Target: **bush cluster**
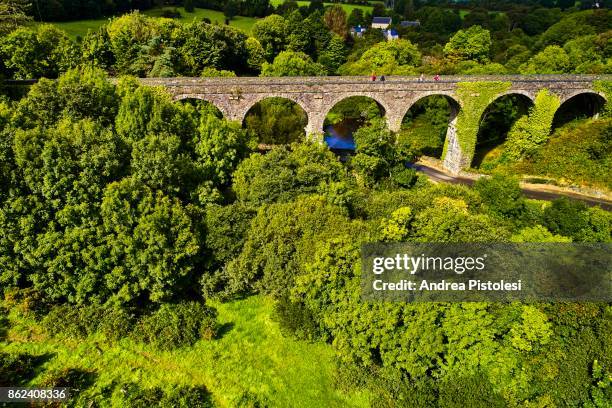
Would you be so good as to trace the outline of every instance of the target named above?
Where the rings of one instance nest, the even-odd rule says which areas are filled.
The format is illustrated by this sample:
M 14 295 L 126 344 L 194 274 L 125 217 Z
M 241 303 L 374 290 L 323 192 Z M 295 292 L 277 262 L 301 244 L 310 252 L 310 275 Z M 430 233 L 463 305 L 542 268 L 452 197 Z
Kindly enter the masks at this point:
M 149 315 L 143 316 L 136 325 L 131 335 L 135 339 L 150 344 L 159 349 L 164 350 L 191 346 L 201 339 L 211 340 L 216 336 L 217 326 L 216 318 L 218 313 L 215 309 L 197 302 L 188 302 L 177 304 L 164 304 L 156 311 Z

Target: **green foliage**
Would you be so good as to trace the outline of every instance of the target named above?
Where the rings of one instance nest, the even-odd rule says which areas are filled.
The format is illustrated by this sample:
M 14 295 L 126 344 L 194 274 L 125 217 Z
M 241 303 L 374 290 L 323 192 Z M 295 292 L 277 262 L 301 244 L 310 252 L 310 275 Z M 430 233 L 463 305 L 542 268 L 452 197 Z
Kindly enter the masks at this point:
M 520 219 L 525 210 L 524 197 L 520 188 L 518 178 L 505 176 L 501 174 L 495 174 L 491 177 L 484 177 L 479 179 L 475 184 L 474 188 L 480 195 L 487 210 L 493 214 L 509 219 Z
M 564 50 L 564 49 L 558 46 L 548 46 L 542 51 L 534 56 L 525 64 L 520 67 L 521 74 L 559 74 L 568 73 L 570 70 L 570 59 Z
M 236 293 L 254 290 L 279 297 L 286 295 L 294 280 L 301 272 L 303 266 L 312 252 L 312 242 L 339 233 L 349 221 L 341 208 L 328 204 L 323 197 L 311 196 L 293 202 L 272 204 L 261 208 L 251 223 L 243 249 L 239 256 L 227 266 L 231 289 Z
M 227 26 L 212 25 L 197 21 L 183 26 L 179 31 L 180 38 L 184 39 L 174 43 L 181 62 L 179 66 L 185 75 L 197 76 L 207 67 L 235 72 L 243 72 L 248 69 L 247 60 L 251 55 L 247 49 L 247 36 L 240 30 Z
M 260 43 L 264 51 L 266 60 L 271 61 L 282 51 L 287 44 L 287 38 L 286 34 L 288 30 L 287 23 L 283 17 L 274 14 L 256 22 L 252 30 L 254 36 Z
M 98 69 L 79 68 L 67 72 L 56 81 L 43 79 L 31 87 L 30 91 L 27 96 L 18 102 L 12 120 L 14 125 L 24 129 L 36 127 L 37 125 L 49 127 L 56 123 L 61 118 L 66 116 L 73 120 L 89 118 L 99 121 L 104 125 L 112 123 L 117 112 L 119 100 L 115 87 L 108 82 L 106 74 Z
M 591 242 L 609 242 L 612 238 L 612 218 L 609 212 L 596 208 L 587 208 L 583 202 L 570 200 L 566 198 L 562 198 L 553 201 L 551 205 L 544 210 L 543 219 L 543 223 L 551 232 L 569 237 L 576 241 Z
M 420 242 L 503 242 L 508 239 L 508 232 L 496 222 L 487 215 L 470 213 L 466 204 L 463 200 L 441 197 L 434 200 L 431 207 L 418 214 L 415 218 L 411 235 L 416 240 Z
M 364 52 L 358 60 L 354 62 L 349 62 L 341 67 L 338 72 L 342 75 L 370 75 L 373 71 L 380 75 L 412 75 L 417 71 L 413 68 L 421 64 L 421 54 L 416 46 L 412 44 L 409 40 L 401 39 L 400 40 L 379 42 Z
M 502 156 L 502 160 L 517 160 L 524 157 L 532 155 L 536 150 L 548 140 L 550 133 L 554 116 L 560 105 L 559 97 L 546 90 L 541 90 L 537 95 L 533 106 L 530 110 L 528 115 L 522 117 L 517 120 L 509 132 Z
M 449 58 L 461 61 L 470 61 L 485 62 L 489 60 L 491 44 L 491 37 L 489 31 L 475 24 L 466 30 L 458 30 L 444 47 L 444 52 Z
M 593 82 L 593 85 L 595 90 L 599 92 L 604 94 L 606 99 L 606 104 L 602 113 L 604 117 L 612 117 L 612 81 L 598 80 Z
M 249 111 L 245 119 L 245 124 L 249 134 L 260 143 L 267 144 L 284 144 L 302 141 L 305 137 L 305 130 L 308 120 L 307 116 L 303 109 L 296 103 L 286 99 L 278 98 L 268 98 L 256 104 Z
M 205 297 L 223 297 L 231 295 L 226 268 L 226 264 L 235 258 L 242 250 L 251 221 L 256 214 L 256 210 L 241 203 L 235 203 L 226 206 L 210 205 L 206 208 L 206 216 L 205 220 L 206 230 L 205 244 L 210 255 L 207 259 L 207 273 L 202 275 L 201 284 Z
M 326 48 L 319 56 L 318 62 L 326 67 L 328 76 L 336 74 L 341 65 L 346 62 L 348 52 L 343 38 L 339 36 L 333 36 Z
M 302 303 L 292 301 L 286 296 L 280 298 L 275 305 L 275 318 L 277 319 L 282 330 L 285 335 L 293 336 L 301 340 L 306 340 L 313 341 L 321 338 L 322 334 L 321 328 L 310 310 L 305 307 Z
M 153 406 L 157 406 L 166 408 L 212 408 L 214 405 L 211 400 L 210 394 L 205 387 L 189 386 L 176 387 L 170 391 L 157 387 L 150 389 L 143 389 L 136 384 L 132 384 L 125 387 L 125 396 L 121 401 L 121 405 L 128 408 L 144 408 Z
M 268 203 L 278 201 L 288 201 L 301 194 L 316 192 L 320 185 L 343 180 L 346 176 L 344 168 L 334 155 L 326 147 L 316 143 L 292 144 L 290 148 L 283 146 L 273 148 L 268 154 L 254 154 L 239 164 L 233 176 L 233 188 L 239 200 L 256 204 Z
M 402 155 L 396 148 L 396 142 L 395 135 L 388 130 L 386 123 L 383 119 L 377 119 L 371 121 L 369 125 L 361 127 L 353 136 L 356 144 L 356 155 L 352 157 L 350 162 L 352 167 L 358 175 L 358 182 L 366 186 L 372 186 L 394 173 L 400 183 L 411 185 L 413 180 L 409 173 L 403 173 L 403 159 Z
M 589 10 L 576 13 L 572 13 L 567 15 L 558 22 L 547 29 L 541 36 L 538 42 L 538 47 L 543 48 L 549 45 L 559 45 L 561 46 L 571 39 L 586 35 L 594 34 L 608 30 L 609 26 L 611 12 L 608 10 Z
M 19 27 L 26 24 L 31 21 L 31 17 L 27 15 L 27 11 L 29 4 L 22 0 L 5 0 L 0 3 L 0 35 L 6 35 Z
M 135 327 L 132 336 L 135 340 L 148 343 L 161 350 L 169 350 L 177 348 L 191 346 L 201 339 L 211 340 L 216 336 L 217 326 L 217 310 L 198 302 L 187 302 L 176 304 L 164 304 L 157 310 L 151 314 L 141 318 Z
M 161 192 L 152 190 L 131 177 L 107 186 L 100 207 L 104 240 L 108 249 L 105 259 L 107 273 L 104 284 L 112 294 L 113 300 L 120 303 L 131 302 L 141 298 L 154 302 L 164 302 L 175 297 L 180 293 L 188 293 L 195 274 L 194 263 L 199 255 L 201 237 L 195 222 L 191 217 L 188 209 L 179 200 L 168 197 Z
M 561 182 L 600 186 L 607 188 L 612 188 L 609 175 L 612 170 L 612 158 L 610 149 L 612 132 L 612 122 L 608 119 L 590 120 L 572 122 L 554 131 L 547 143 L 542 145 L 530 157 L 512 166 L 519 172 L 526 174 L 536 174 L 555 178 Z
M 127 336 L 130 332 L 136 320 L 132 314 L 124 309 L 110 306 L 90 305 L 76 306 L 65 305 L 53 307 L 43 320 L 42 324 L 48 333 L 57 336 L 79 339 L 83 339 L 94 334 L 99 333 L 103 334 L 108 341 L 117 341 Z
M 475 150 L 477 136 L 482 115 L 491 102 L 497 98 L 502 93 L 510 89 L 511 84 L 508 82 L 472 82 L 468 83 L 464 82 L 458 83 L 456 93 L 460 101 L 462 102 L 460 111 L 457 118 L 457 136 L 462 152 L 465 157 L 472 158 Z M 442 156 L 446 155 L 447 144 L 445 150 Z
M 20 28 L 1 38 L 0 43 L 0 58 L 4 60 L 4 64 L 13 74 L 16 79 L 33 79 L 42 77 L 57 78 L 59 74 L 76 65 L 79 61 L 77 47 L 67 36 L 64 32 L 51 25 L 42 25 L 35 31 L 25 28 Z
M 265 53 L 264 49 L 259 41 L 255 38 L 249 37 L 246 41 L 245 45 L 247 49 L 248 58 L 247 59 L 247 64 L 249 68 L 253 71 L 260 71 L 262 66 L 265 61 Z
M 268 77 L 297 76 L 324 76 L 327 72 L 324 66 L 321 64 L 313 62 L 309 56 L 301 52 L 286 51 L 282 51 L 274 58 L 274 62 L 272 64 L 265 62 L 262 67 L 262 71 L 261 76 Z
M 442 96 L 430 96 L 417 101 L 410 109 L 404 118 L 401 131 L 397 135 L 397 142 L 400 147 L 406 154 L 406 159 L 423 155 L 438 157 L 442 155 L 443 147 L 450 119 L 451 109 L 448 100 Z
M 516 234 L 511 237 L 511 241 L 519 243 L 544 242 L 559 242 L 563 243 L 572 242 L 571 238 L 553 234 L 544 227 L 540 225 L 537 225 L 533 227 L 527 227 L 522 229 Z

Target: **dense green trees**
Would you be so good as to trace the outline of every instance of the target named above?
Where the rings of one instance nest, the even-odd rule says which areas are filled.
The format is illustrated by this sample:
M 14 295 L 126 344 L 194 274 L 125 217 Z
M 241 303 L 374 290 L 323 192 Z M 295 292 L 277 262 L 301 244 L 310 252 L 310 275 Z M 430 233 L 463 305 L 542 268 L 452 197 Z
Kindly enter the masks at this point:
M 231 72 L 241 75 L 260 74 L 266 60 L 269 64 L 263 75 L 319 74 L 322 70 L 311 62 L 323 64 L 326 74 L 367 75 L 374 71 L 388 75 L 411 75 L 421 72 L 429 74 L 582 73 L 609 73 L 612 68 L 608 42 L 612 15 L 609 10 L 564 11 L 546 8 L 513 8 L 505 13 L 491 13 L 482 9 L 473 10 L 462 18 L 458 12 L 437 6 L 416 4 L 407 8 L 421 22 L 419 29 L 399 27 L 401 41 L 385 41 L 380 30 L 367 30 L 363 37 L 352 37 L 347 34 L 349 27 L 360 24 L 367 28 L 370 20 L 356 9 L 348 18 L 341 7 L 298 7 L 297 3 L 283 3 L 274 15 L 266 1 L 255 3 L 237 1 L 236 6 L 248 15 L 266 16 L 256 22 L 250 36 L 236 28 L 197 21 L 185 24 L 169 19 L 150 18 L 136 12 L 113 18 L 108 24 L 90 32 L 80 41 L 73 42 L 60 32 L 44 25 L 34 29 L 7 24 L 7 36 L 0 41 L 0 71 L 13 78 L 53 77 L 82 62 L 102 68 L 113 74 L 129 74 L 139 76 L 214 76 Z M 292 69 L 275 69 L 273 63 L 279 56 L 291 63 Z M 213 1 L 196 5 L 222 9 L 222 3 Z M 298 68 L 298 58 L 307 62 Z M 304 54 L 280 54 L 286 52 Z
M 313 62 L 309 56 L 301 52 L 283 51 L 274 58 L 274 62 L 272 64 L 268 63 L 263 63 L 261 76 L 275 77 L 288 76 L 323 76 L 327 74 L 327 71 L 323 65 L 318 63 Z
M 10 300 L 27 298 L 47 329 L 56 328 L 73 338 L 101 334 L 109 342 L 126 335 L 164 350 L 190 346 L 200 339 L 213 339 L 217 331 L 215 310 L 203 304 L 203 300 L 261 293 L 272 296 L 284 334 L 331 344 L 354 386 L 368 389 L 374 406 L 598 406 L 610 400 L 610 307 L 604 304 L 434 303 L 367 302 L 361 299 L 361 244 L 371 242 L 611 242 L 612 220 L 609 212 L 567 200 L 546 203 L 525 199 L 515 180 L 498 174 L 478 181 L 474 188 L 429 183 L 405 167 L 405 160 L 427 149 L 439 150 L 451 109 L 445 100 L 425 101 L 407 116 L 405 133 L 395 134 L 386 127 L 375 101 L 345 100 L 330 115 L 329 124 L 346 114 L 367 124 L 355 134 L 357 154 L 342 162 L 323 145 L 302 141 L 253 155 L 254 139 L 267 142 L 289 128 L 285 142 L 294 142 L 302 135 L 303 121 L 278 118 L 296 110 L 296 104 L 263 102 L 246 120 L 246 130 L 221 118 L 204 103 L 175 103 L 162 89 L 141 87 L 134 78 L 121 77 L 113 85 L 99 68 L 66 70 L 81 57 L 89 64 L 117 74 L 154 75 L 216 75 L 224 71 L 278 75 L 310 75 L 340 72 L 398 74 L 442 69 L 446 72 L 492 72 L 502 64 L 511 71 L 567 58 L 562 71 L 604 72 L 609 64 L 607 13 L 586 12 L 573 20 L 554 11 L 547 23 L 556 28 L 532 27 L 533 32 L 543 32 L 538 44 L 519 33 L 500 35 L 500 19 L 475 10 L 466 24 L 483 23 L 449 37 L 462 23 L 458 12 L 433 6 L 428 16 L 413 2 L 403 6 L 436 30 L 433 36 L 410 34 L 411 41 L 382 42 L 377 33 L 349 41 L 328 31 L 318 2 L 310 15 L 288 4 L 289 14 L 261 19 L 253 38 L 231 28 L 196 22 L 187 25 L 130 14 L 116 19 L 78 45 L 56 30 L 42 25 L 36 32 L 20 28 L 0 39 L 0 54 L 7 73 L 18 78 L 33 75 L 59 76 L 58 81 L 40 80 L 22 100 L 0 99 L 0 292 Z M 570 156 L 598 164 L 587 172 L 601 183 L 608 183 L 610 120 L 576 122 L 552 136 L 550 147 L 544 147 L 559 100 L 545 92 L 539 94 L 529 116 L 515 123 L 501 157 L 522 158 L 556 176 Z M 180 390 L 167 395 L 156 389 L 129 394 L 134 406 L 162 399 L 170 405 L 206 397 L 204 390 Z M 480 112 L 507 84 L 462 86 L 463 94 L 480 93 L 463 108 Z M 410 138 L 418 133 L 420 114 L 434 125 L 421 132 L 436 140 Z M 16 361 L 1 354 L 0 370 L 14 376 Z M 592 29 L 579 33 L 570 27 L 582 21 Z M 498 59 L 501 46 L 511 45 L 503 59 Z M 550 40 L 554 31 L 564 34 L 560 42 Z M 468 129 L 475 138 L 479 123 L 473 122 Z M 32 366 L 26 356 L 22 367 Z

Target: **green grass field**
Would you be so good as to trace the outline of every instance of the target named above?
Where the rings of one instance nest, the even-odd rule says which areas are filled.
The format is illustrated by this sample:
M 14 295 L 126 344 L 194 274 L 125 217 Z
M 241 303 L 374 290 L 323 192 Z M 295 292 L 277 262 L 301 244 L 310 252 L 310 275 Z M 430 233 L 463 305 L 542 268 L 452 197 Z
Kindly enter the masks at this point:
M 51 23 L 67 32 L 70 37 L 74 39 L 79 36 L 83 37 L 90 31 L 95 31 L 101 26 L 109 21 L 108 17 L 103 19 L 85 20 L 66 22 L 59 22 Z M 222 12 L 208 9 L 195 9 L 193 13 L 188 13 L 181 7 L 178 8 L 182 17 L 176 20 L 186 23 L 205 18 L 210 19 L 212 23 L 224 24 L 225 18 Z M 229 24 L 250 34 L 252 28 L 257 19 L 248 17 L 236 16 Z M 165 7 L 144 11 L 143 14 L 153 17 L 160 17 L 166 9 L 173 10 L 173 7 Z
M 334 390 L 333 379 L 334 366 L 332 349 L 327 344 L 298 341 L 282 336 L 278 326 L 271 318 L 273 300 L 257 296 L 234 302 L 215 304 L 219 312 L 219 321 L 225 332 L 220 339 L 208 341 L 202 340 L 192 347 L 171 352 L 159 352 L 147 346 L 124 339 L 118 345 L 110 346 L 97 336 L 85 340 L 48 338 L 34 322 L 11 315 L 12 325 L 4 341 L 0 341 L 0 351 L 26 352 L 37 355 L 49 354 L 54 356 L 42 366 L 42 371 L 30 382 L 33 387 L 44 377 L 44 371 L 74 368 L 96 372 L 96 383 L 84 392 L 88 395 L 98 395 L 100 390 L 113 383 L 138 382 L 143 389 L 158 386 L 167 389 L 179 385 L 204 385 L 212 392 L 213 398 L 221 407 L 236 407 L 236 398 L 246 392 L 268 398 L 272 406 L 329 407 L 368 407 L 368 398 L 364 393 L 342 394 Z
M 177 8 L 183 16 L 177 20 L 185 23 L 194 21 L 194 19 L 199 20 L 206 18 L 210 19 L 212 23 L 224 24 L 225 18 L 223 12 L 213 10 L 196 8 L 193 13 L 186 12 L 184 8 L 180 7 Z M 248 33 L 250 33 L 253 26 L 257 19 L 249 17 L 237 16 L 230 21 L 230 25 L 243 30 Z M 172 7 L 165 7 L 163 8 L 157 8 L 145 11 L 143 14 L 154 17 L 160 17 L 165 9 L 172 10 L 176 8 Z
M 371 12 L 373 6 L 354 5 L 348 4 L 341 4 L 347 14 L 351 13 L 353 9 L 361 9 L 365 12 Z M 276 7 L 284 2 L 284 0 L 270 0 L 270 4 Z M 298 5 L 302 6 L 305 5 L 309 5 L 311 1 L 298 1 Z M 335 3 L 324 3 L 325 6 L 335 5 Z

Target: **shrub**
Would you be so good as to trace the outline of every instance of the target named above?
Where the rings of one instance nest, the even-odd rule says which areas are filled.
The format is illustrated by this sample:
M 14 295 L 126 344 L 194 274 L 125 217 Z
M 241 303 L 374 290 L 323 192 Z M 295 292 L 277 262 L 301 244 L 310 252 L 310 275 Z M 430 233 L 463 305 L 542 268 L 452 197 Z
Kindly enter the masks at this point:
M 415 170 L 411 168 L 406 168 L 402 165 L 395 167 L 392 171 L 391 177 L 394 182 L 401 187 L 408 188 L 412 187 L 416 183 L 418 178 Z
M 135 384 L 130 384 L 125 391 L 125 397 L 122 402 L 122 405 L 127 408 L 147 408 L 151 407 L 170 408 L 206 408 L 214 406 L 210 398 L 210 394 L 206 388 L 202 386 L 188 387 L 179 387 L 175 388 L 171 391 L 166 391 L 158 387 L 148 389 L 144 389 Z
M 512 219 L 520 216 L 524 209 L 524 199 L 519 184 L 518 179 L 514 177 L 508 177 L 500 174 L 496 174 L 491 177 L 483 178 L 479 179 L 475 184 L 474 188 L 480 195 L 486 208 L 492 213 L 499 216 Z
M 148 343 L 161 350 L 166 350 L 193 345 L 200 339 L 213 339 L 216 334 L 216 324 L 217 310 L 197 302 L 186 302 L 177 304 L 164 304 L 156 311 L 149 315 L 142 317 L 134 329 L 133 336 L 135 340 Z
M 27 315 L 40 316 L 47 312 L 49 307 L 44 301 L 44 297 L 43 293 L 32 288 L 20 289 L 15 288 L 6 291 L 4 295 L 4 306 L 8 309 L 16 310 L 23 315 Z
M 284 295 L 275 305 L 275 317 L 279 324 L 283 333 L 291 335 L 301 340 L 314 340 L 322 337 L 322 330 L 314 314 L 301 302 L 294 302 Z
M 552 233 L 574 238 L 579 236 L 580 232 L 587 227 L 588 223 L 587 214 L 587 207 L 583 202 L 572 200 L 565 198 L 561 198 L 553 201 L 551 205 L 545 209 L 543 217 L 544 224 Z
M 109 341 L 116 341 L 128 335 L 134 319 L 132 315 L 124 309 L 116 307 L 107 307 L 96 305 L 82 306 L 78 307 L 70 305 L 55 306 L 42 321 L 43 326 L 50 333 L 57 335 L 64 335 L 69 337 L 82 338 L 98 333 L 104 334 Z

